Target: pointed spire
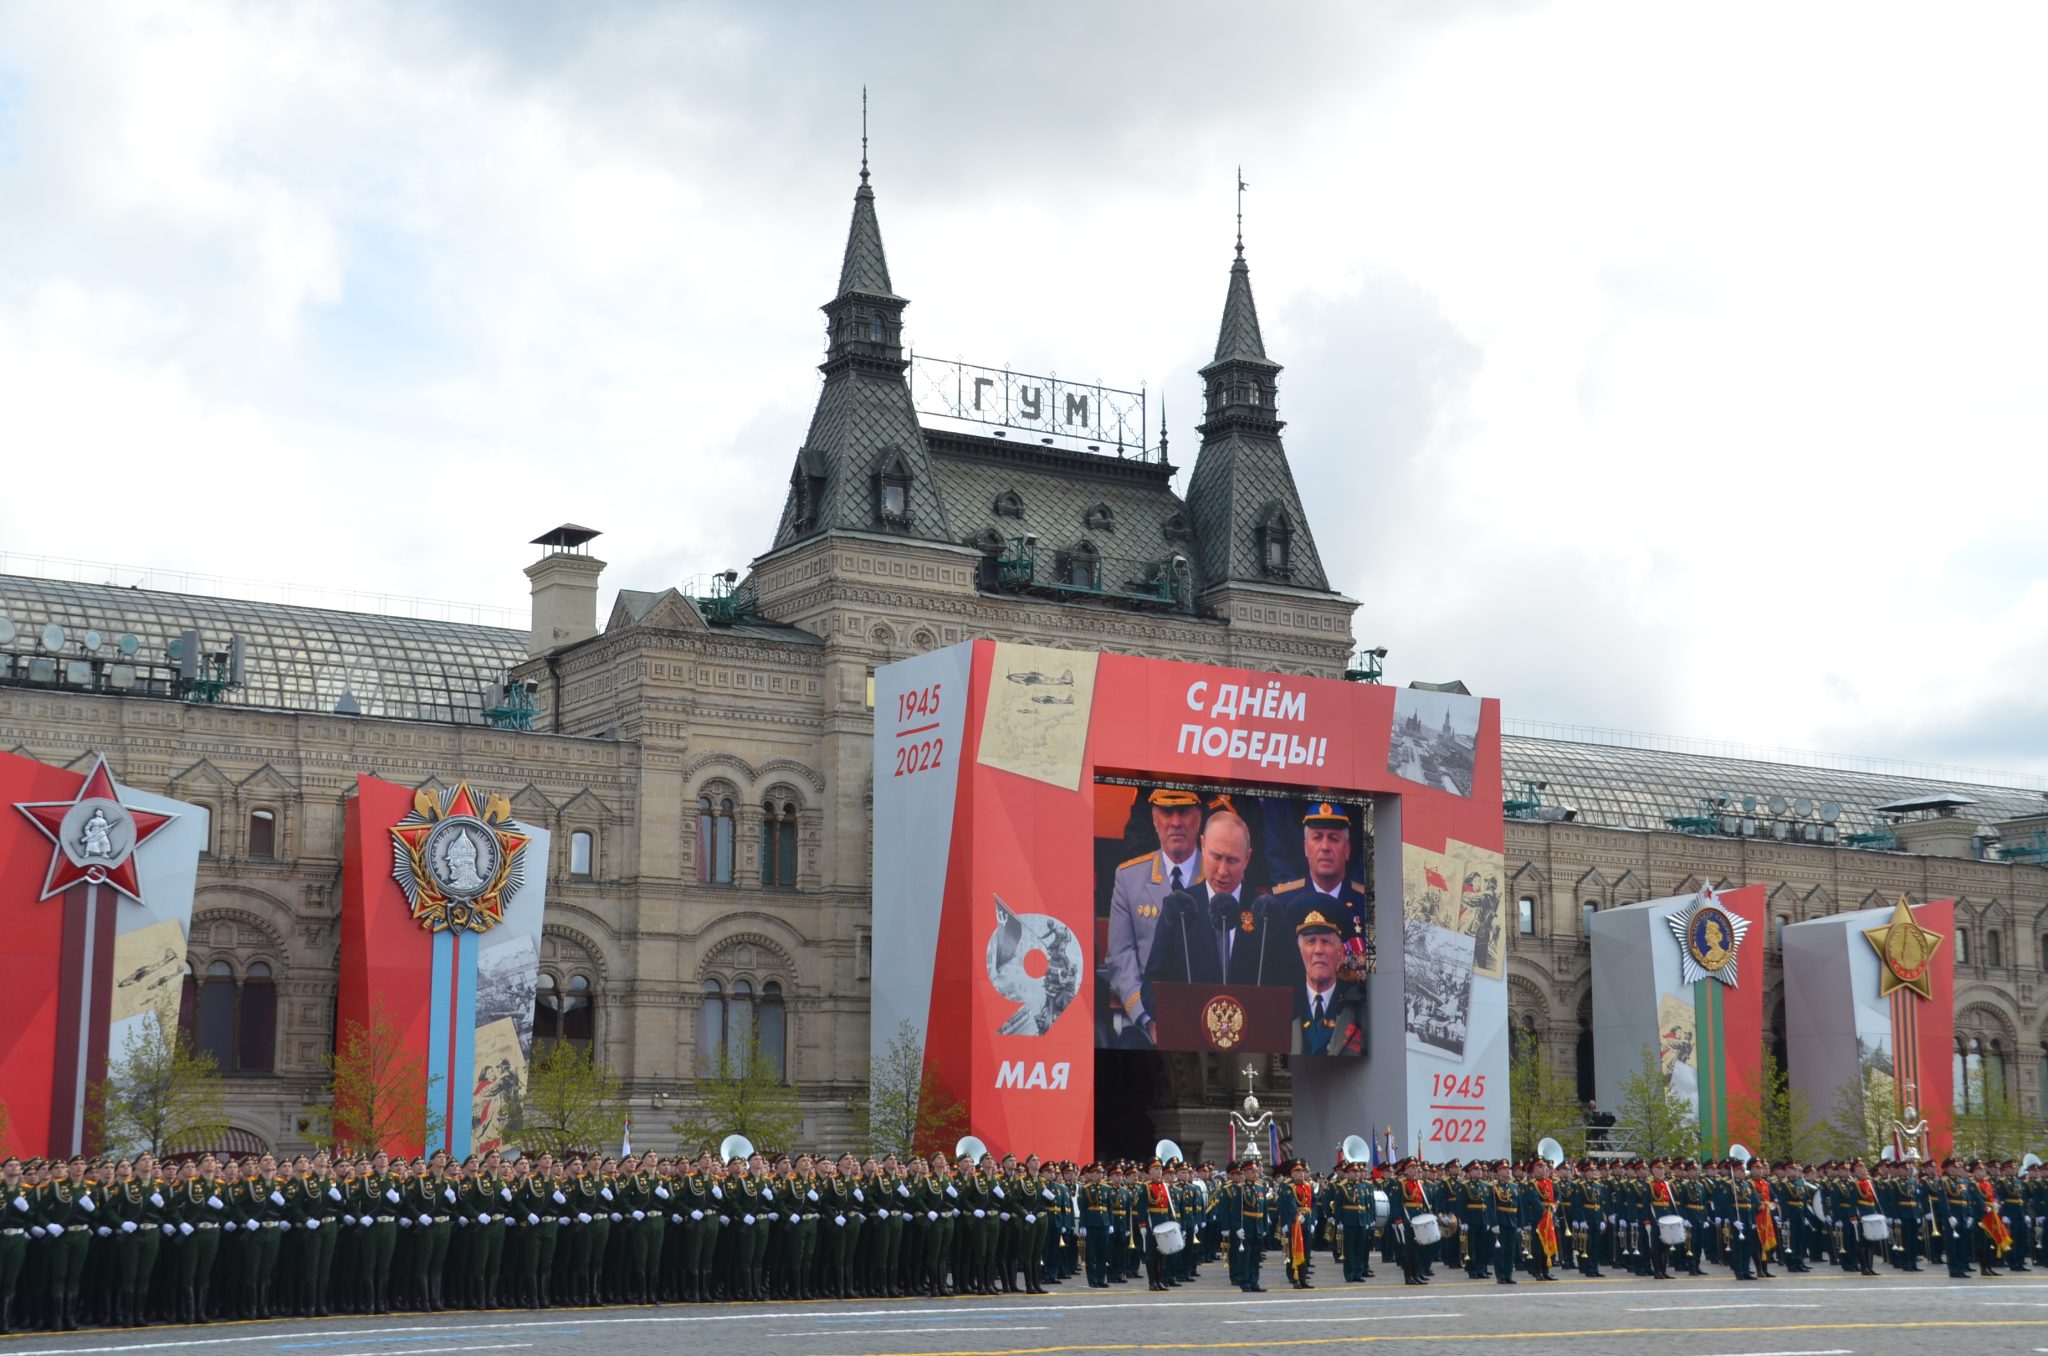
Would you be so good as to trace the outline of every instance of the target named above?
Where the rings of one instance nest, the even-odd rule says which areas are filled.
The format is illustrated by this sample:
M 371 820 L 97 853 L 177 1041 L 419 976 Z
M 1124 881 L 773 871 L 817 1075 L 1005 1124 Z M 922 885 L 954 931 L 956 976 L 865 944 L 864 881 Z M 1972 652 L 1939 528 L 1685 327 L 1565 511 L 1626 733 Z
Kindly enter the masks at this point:
M 1219 363 L 1236 360 L 1267 361 L 1246 262 L 1239 243 L 1237 257 L 1231 268 L 1225 306 L 1223 310 L 1214 362 Z
M 860 177 L 837 293 L 842 297 L 856 292 L 885 297 L 894 296 L 874 203 L 874 193 L 869 183 L 866 91 L 864 86 L 862 113 L 862 151 Z

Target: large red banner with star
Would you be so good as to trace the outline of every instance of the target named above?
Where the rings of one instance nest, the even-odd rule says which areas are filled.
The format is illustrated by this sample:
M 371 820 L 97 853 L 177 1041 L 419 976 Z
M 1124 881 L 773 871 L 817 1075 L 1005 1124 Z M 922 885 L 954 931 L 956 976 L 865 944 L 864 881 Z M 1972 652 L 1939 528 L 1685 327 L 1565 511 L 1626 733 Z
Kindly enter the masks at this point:
M 206 810 L 121 786 L 104 760 L 93 756 L 81 770 L 57 768 L 14 754 L 0 754 L 0 973 L 0 1098 L 8 1111 L 7 1150 L 65 1155 L 95 1149 L 88 1107 L 94 1088 L 106 1079 L 110 1052 L 118 1057 L 131 1041 L 176 1037 L 198 856 L 207 839 Z

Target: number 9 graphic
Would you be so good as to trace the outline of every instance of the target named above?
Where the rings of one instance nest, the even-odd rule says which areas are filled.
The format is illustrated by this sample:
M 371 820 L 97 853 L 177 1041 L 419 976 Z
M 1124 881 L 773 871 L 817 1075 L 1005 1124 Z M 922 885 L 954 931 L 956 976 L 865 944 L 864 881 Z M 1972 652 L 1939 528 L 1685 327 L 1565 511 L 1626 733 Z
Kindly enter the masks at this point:
M 986 962 L 988 977 L 998 994 L 1020 1005 L 1001 1025 L 997 1034 L 1039 1036 L 1046 1033 L 1078 995 L 1082 951 L 1075 933 L 1063 921 L 1046 914 L 1017 914 L 996 896 L 997 924 L 987 944 Z

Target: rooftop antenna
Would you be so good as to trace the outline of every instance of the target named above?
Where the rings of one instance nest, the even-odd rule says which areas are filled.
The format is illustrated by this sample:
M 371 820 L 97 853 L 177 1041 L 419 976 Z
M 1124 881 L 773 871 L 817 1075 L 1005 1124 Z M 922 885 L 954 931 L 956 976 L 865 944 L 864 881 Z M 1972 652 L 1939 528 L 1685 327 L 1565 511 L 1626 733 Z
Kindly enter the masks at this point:
M 1164 465 L 1168 464 L 1167 399 L 1165 389 L 1161 391 L 1161 436 L 1160 463 Z
M 1237 225 L 1236 240 L 1236 254 L 1241 259 L 1244 252 L 1242 227 L 1243 222 L 1242 203 L 1243 194 L 1248 185 L 1242 176 L 1242 170 L 1240 165 L 1237 171 L 1236 181 L 1237 201 L 1236 221 Z
M 863 84 L 862 95 L 862 136 L 861 141 L 862 151 L 860 176 L 863 183 L 867 183 L 869 178 L 868 159 L 868 94 L 867 87 Z

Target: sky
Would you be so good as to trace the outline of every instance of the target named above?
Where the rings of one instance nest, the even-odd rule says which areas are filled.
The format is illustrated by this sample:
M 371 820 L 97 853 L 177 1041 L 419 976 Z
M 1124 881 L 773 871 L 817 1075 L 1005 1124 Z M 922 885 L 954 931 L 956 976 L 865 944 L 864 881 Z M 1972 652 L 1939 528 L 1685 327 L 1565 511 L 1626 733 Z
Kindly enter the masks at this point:
M 856 182 L 863 83 L 880 217 L 911 346 L 925 353 L 1136 388 L 1163 402 L 1182 467 L 1231 262 L 1235 174 L 1243 166 L 1245 241 L 1293 465 L 1332 584 L 1359 601 L 1357 640 L 1387 647 L 1390 681 L 1462 679 L 1517 719 L 2037 773 L 2048 764 L 2048 178 L 2042 175 L 2048 6 L 2012 5 L 1542 3 L 1100 4 L 124 3 L 17 0 L 0 23 L 0 571 L 79 574 L 60 559 L 488 605 L 523 627 L 531 537 L 565 519 L 601 528 L 606 587 L 661 588 L 752 559 L 768 546 L 817 388 L 823 326 Z

